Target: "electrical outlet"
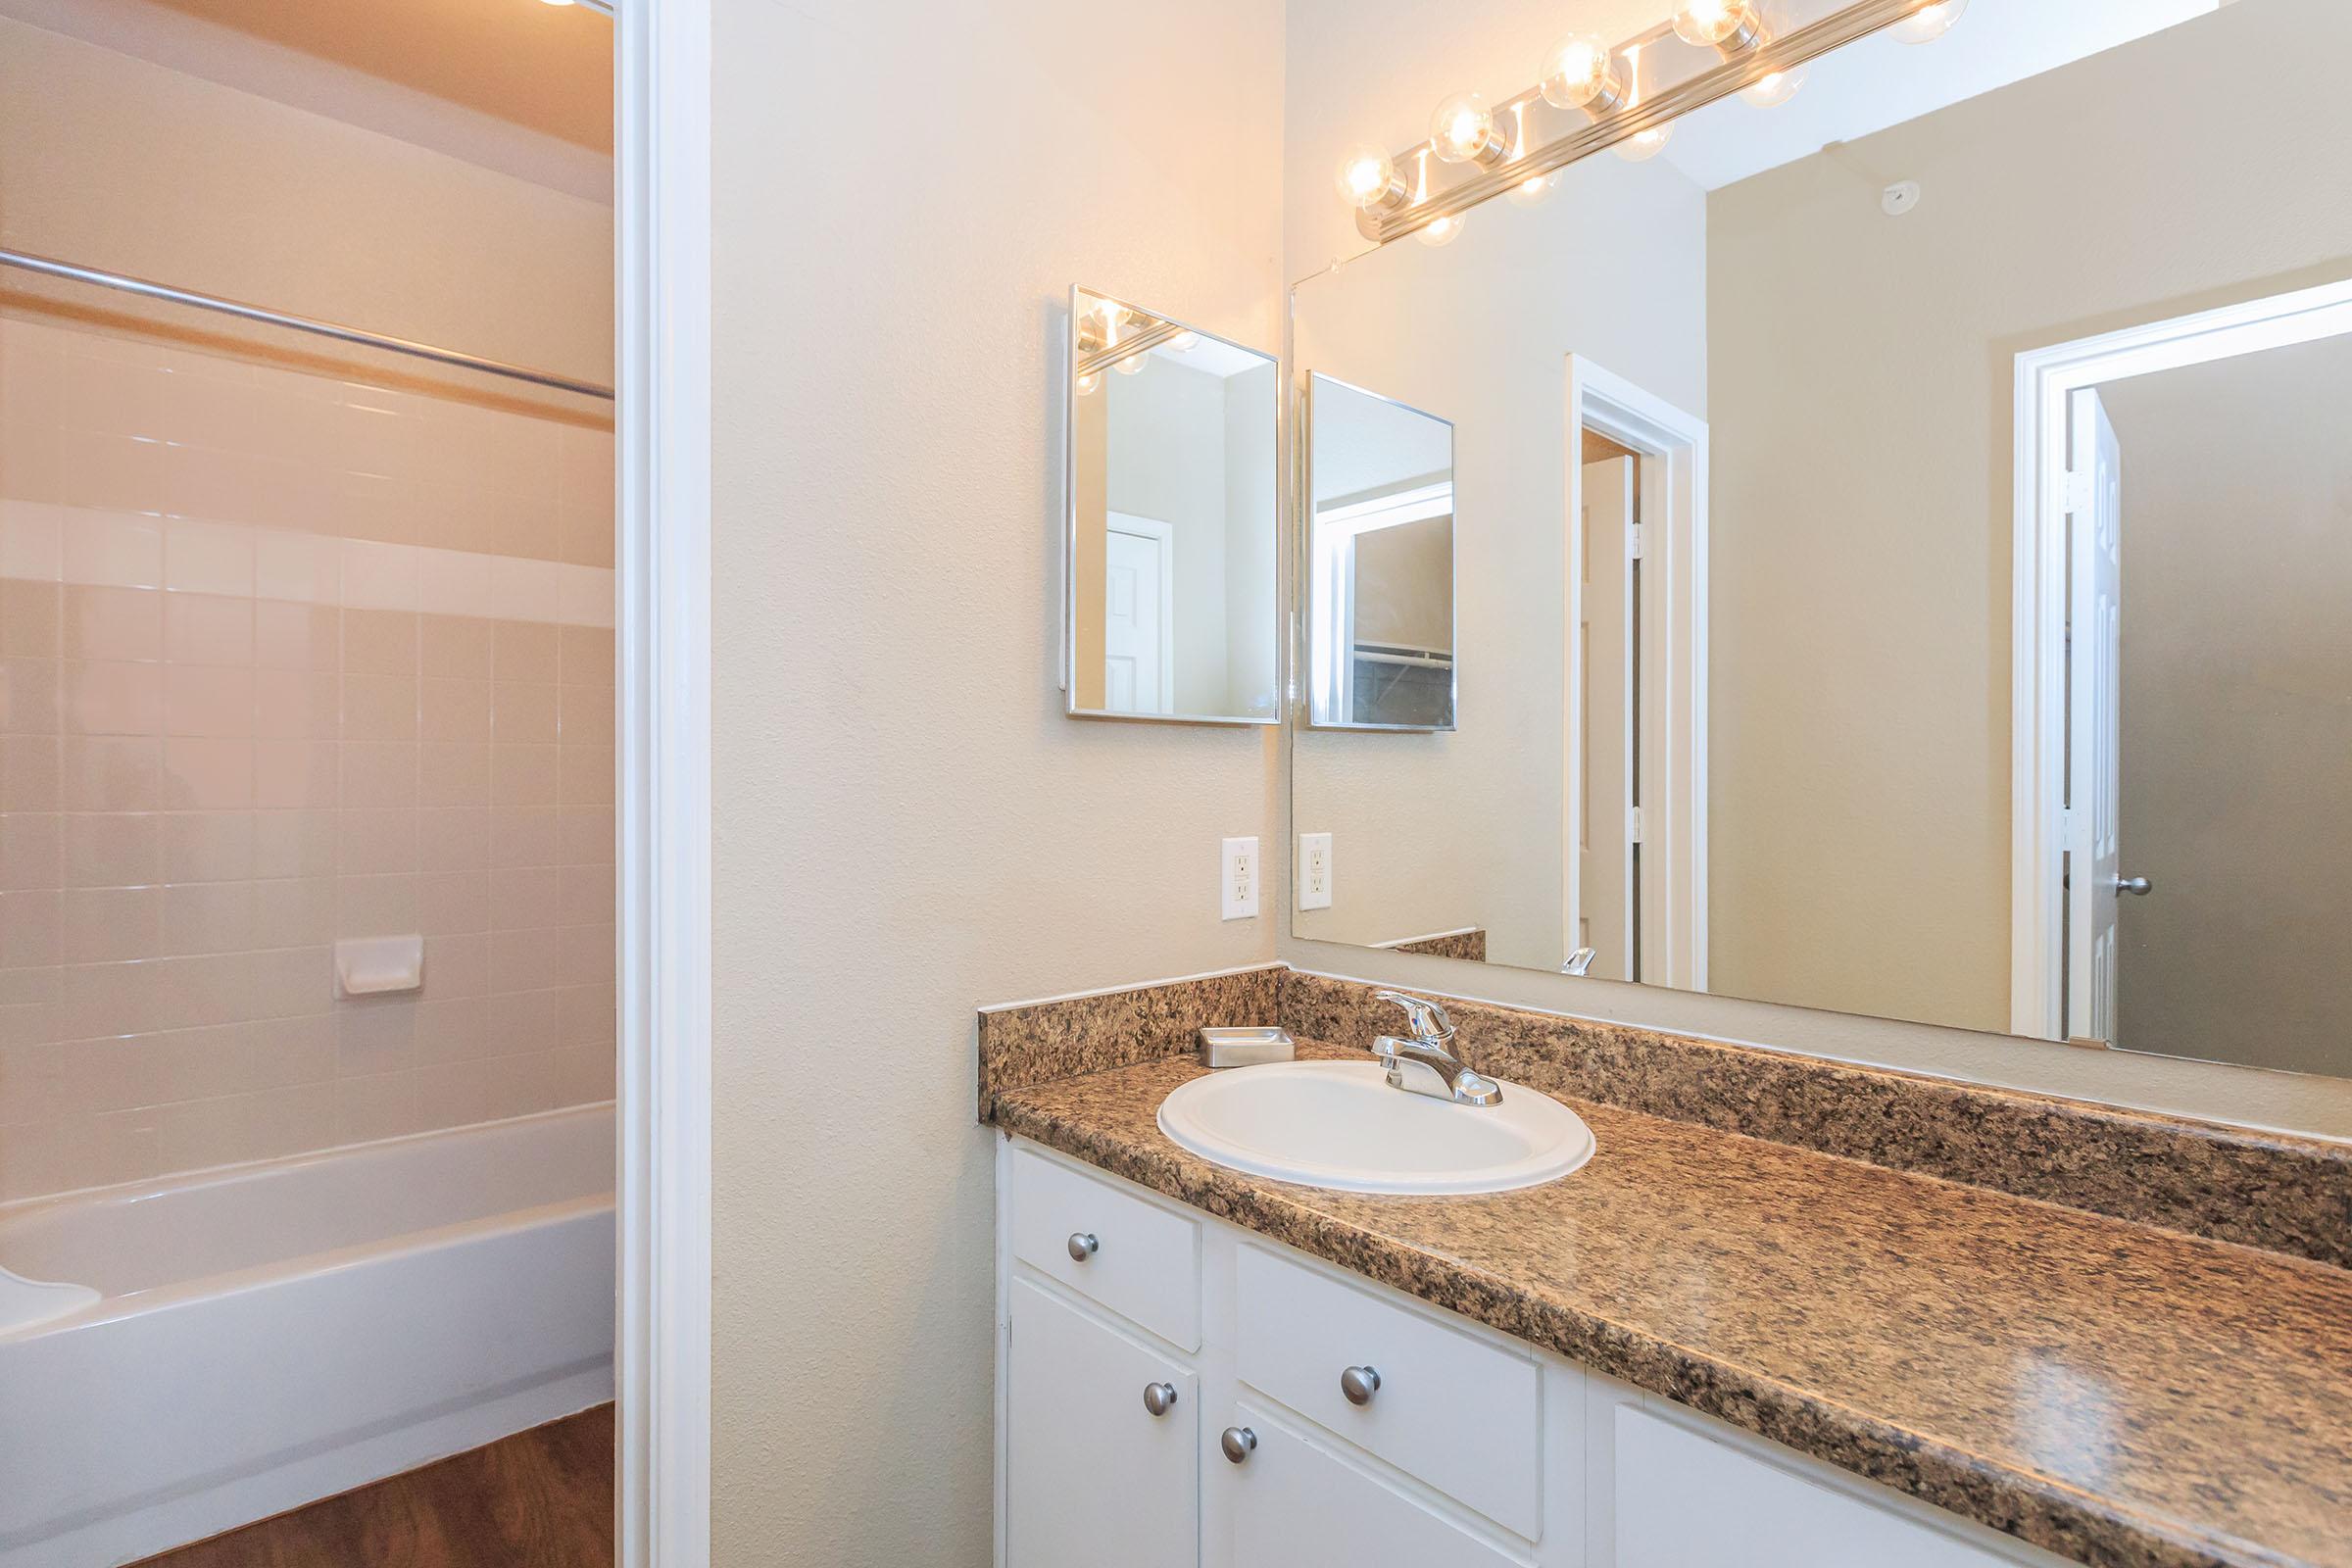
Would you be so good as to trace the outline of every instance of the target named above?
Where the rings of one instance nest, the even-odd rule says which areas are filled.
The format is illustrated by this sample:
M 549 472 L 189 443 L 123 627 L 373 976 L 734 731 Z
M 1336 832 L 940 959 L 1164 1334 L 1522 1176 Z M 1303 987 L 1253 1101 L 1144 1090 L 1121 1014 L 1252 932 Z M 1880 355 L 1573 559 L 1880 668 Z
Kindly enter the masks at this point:
M 1300 834 L 1298 841 L 1297 906 L 1301 910 L 1327 908 L 1332 906 L 1333 836 L 1329 833 Z
M 1220 885 L 1221 917 L 1226 920 L 1256 917 L 1258 910 L 1258 840 L 1252 837 L 1223 839 Z

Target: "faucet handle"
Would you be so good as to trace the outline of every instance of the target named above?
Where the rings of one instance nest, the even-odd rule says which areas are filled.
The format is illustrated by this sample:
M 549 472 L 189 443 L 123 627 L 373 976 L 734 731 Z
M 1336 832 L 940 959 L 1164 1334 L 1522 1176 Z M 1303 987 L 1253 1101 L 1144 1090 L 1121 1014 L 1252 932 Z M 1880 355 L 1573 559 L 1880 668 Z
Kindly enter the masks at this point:
M 1453 1028 L 1444 1007 L 1436 1001 L 1390 989 L 1382 989 L 1374 993 L 1376 1000 L 1394 1003 L 1404 1008 L 1414 1035 L 1420 1041 L 1443 1041 L 1452 1037 Z

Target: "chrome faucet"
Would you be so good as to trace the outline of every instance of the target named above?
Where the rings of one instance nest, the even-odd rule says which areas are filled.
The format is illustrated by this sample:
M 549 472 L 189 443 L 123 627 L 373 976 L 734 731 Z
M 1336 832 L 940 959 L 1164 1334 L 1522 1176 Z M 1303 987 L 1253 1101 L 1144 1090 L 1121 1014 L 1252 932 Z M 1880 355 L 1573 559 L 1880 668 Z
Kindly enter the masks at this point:
M 1392 1087 L 1473 1106 L 1494 1106 L 1501 1101 L 1500 1085 L 1469 1068 L 1450 1049 L 1455 1031 L 1443 1007 L 1434 1001 L 1386 988 L 1375 993 L 1375 998 L 1403 1006 L 1412 1037 L 1378 1036 L 1371 1052 L 1386 1064 L 1388 1082 Z

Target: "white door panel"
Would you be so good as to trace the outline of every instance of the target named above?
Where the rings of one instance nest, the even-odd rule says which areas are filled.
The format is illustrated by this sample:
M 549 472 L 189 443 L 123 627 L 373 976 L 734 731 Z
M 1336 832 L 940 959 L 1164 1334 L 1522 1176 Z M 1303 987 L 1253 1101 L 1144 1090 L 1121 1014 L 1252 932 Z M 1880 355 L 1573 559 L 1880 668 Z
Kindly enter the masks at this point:
M 1588 974 L 1621 980 L 1634 980 L 1634 854 L 1629 825 L 1634 797 L 1634 578 L 1631 532 L 1637 517 L 1635 459 L 1618 458 L 1585 466 L 1583 491 L 1583 623 L 1580 627 L 1582 810 L 1577 828 L 1578 926 L 1567 946 L 1597 950 Z
M 2074 484 L 2068 518 L 2071 557 L 2069 800 L 2073 830 L 2069 851 L 2068 935 L 2069 1033 L 2073 1038 L 2113 1042 L 2118 962 L 2120 755 L 2121 460 L 2119 443 L 2095 388 L 2074 392 L 2070 410 L 2070 473 L 2088 477 Z

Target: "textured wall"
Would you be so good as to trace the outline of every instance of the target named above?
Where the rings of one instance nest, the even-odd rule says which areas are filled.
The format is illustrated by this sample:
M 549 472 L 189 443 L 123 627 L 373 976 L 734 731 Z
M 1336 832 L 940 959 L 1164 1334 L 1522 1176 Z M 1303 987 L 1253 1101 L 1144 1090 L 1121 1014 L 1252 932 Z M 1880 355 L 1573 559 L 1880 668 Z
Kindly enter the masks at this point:
M 726 1564 L 980 1564 L 989 1560 L 993 1201 L 990 1144 L 973 1115 L 974 1004 L 1267 958 L 1275 918 L 1221 924 L 1215 900 L 1218 838 L 1274 832 L 1271 732 L 1072 721 L 1054 683 L 1060 609 L 1059 345 L 1067 287 L 1081 281 L 1264 350 L 1278 346 L 1281 12 L 1273 0 L 1213 0 L 1176 12 L 1129 1 L 969 7 L 726 0 L 717 11 L 715 596 L 716 1554 Z

